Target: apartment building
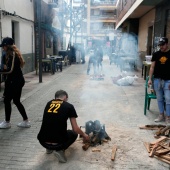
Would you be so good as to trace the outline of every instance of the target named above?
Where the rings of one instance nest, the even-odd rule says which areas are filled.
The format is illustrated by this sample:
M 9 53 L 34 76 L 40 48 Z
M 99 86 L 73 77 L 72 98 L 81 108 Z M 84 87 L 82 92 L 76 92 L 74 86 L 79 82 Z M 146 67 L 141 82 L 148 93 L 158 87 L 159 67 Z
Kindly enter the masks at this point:
M 93 41 L 97 40 L 102 41 L 107 41 L 109 42 L 114 39 L 108 39 L 111 38 L 111 33 L 115 32 L 114 31 L 116 20 L 116 4 L 117 0 L 60 0 L 59 3 L 59 11 L 58 15 L 63 17 L 60 17 L 62 21 L 61 23 L 63 32 L 63 49 L 67 49 L 67 46 L 69 46 L 70 40 L 72 45 L 80 44 L 84 46 L 85 47 Z
M 23 70 L 24 73 L 31 72 L 34 68 L 34 18 L 33 1 L 31 0 L 19 0 L 15 1 L 7 0 L 1 0 L 0 3 L 0 41 L 5 37 L 12 37 L 15 41 L 15 43 L 20 50 L 23 55 L 26 65 Z
M 98 42 L 102 42 L 100 43 L 106 45 L 109 47 L 113 44 L 110 42 L 112 42 L 114 37 L 111 36 L 111 34 L 114 34 L 114 30 L 116 21 L 116 4 L 117 0 L 94 0 L 92 1 L 88 0 L 87 3 L 87 37 L 88 45 L 90 46 L 94 44 L 92 43 L 96 41 Z

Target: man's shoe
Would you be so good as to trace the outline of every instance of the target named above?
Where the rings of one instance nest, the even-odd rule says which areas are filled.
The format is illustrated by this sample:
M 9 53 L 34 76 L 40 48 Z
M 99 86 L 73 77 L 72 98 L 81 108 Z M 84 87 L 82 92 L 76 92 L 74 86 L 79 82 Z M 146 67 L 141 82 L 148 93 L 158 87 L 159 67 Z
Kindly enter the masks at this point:
M 163 114 L 160 114 L 156 120 L 155 118 L 155 122 L 160 122 L 165 121 L 165 118 Z
M 9 123 L 4 120 L 4 121 L 0 123 L 0 129 L 6 129 L 11 128 L 11 123 Z
M 170 116 L 166 116 L 166 121 L 165 119 L 166 124 L 170 124 Z
M 58 151 L 54 151 L 55 156 L 58 158 L 59 162 L 64 163 L 68 162 L 67 161 L 67 160 L 65 156 L 65 152 L 62 150 Z
M 46 149 L 46 154 L 50 154 L 54 151 L 53 150 Z
M 25 128 L 30 128 L 31 126 L 30 122 L 28 121 L 23 121 L 17 124 L 19 125 L 16 126 L 20 127 Z

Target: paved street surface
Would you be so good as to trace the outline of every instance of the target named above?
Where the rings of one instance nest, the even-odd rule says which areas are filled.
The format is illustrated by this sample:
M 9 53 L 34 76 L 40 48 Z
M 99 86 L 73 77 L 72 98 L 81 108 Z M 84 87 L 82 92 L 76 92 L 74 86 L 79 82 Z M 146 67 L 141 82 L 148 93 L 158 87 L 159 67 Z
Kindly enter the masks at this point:
M 94 80 L 90 80 L 90 76 L 86 74 L 87 64 L 75 64 L 65 67 L 62 72 L 56 72 L 54 76 L 49 73 L 43 73 L 43 83 L 39 83 L 38 76 L 33 72 L 25 75 L 26 83 L 23 89 L 22 100 L 32 125 L 32 127 L 27 129 L 23 129 L 16 126 L 22 119 L 15 106 L 13 108 L 11 119 L 12 128 L 10 129 L 0 130 L 0 170 L 9 169 L 26 170 L 24 169 L 33 170 L 108 170 L 166 170 L 170 169 L 169 165 L 160 161 L 155 158 L 150 158 L 142 142 L 150 142 L 154 141 L 154 131 L 148 130 L 140 130 L 139 127 L 148 124 L 154 124 L 154 120 L 158 115 L 158 110 L 156 100 L 152 100 L 150 110 L 145 117 L 143 113 L 144 97 L 144 81 L 141 77 L 141 72 L 130 71 L 127 65 L 127 71 L 129 75 L 136 75 L 140 78 L 131 86 L 119 86 L 113 83 L 111 78 L 120 75 L 120 70 L 115 64 L 109 65 L 109 60 L 105 56 L 103 66 L 103 74 L 105 74 L 104 80 L 98 81 Z M 57 158 L 53 154 L 47 155 L 44 148 L 39 144 L 36 138 L 40 128 L 44 108 L 47 102 L 53 98 L 55 93 L 58 89 L 63 89 L 67 91 L 69 95 L 69 102 L 73 104 L 75 107 L 79 116 L 77 120 L 79 125 L 85 125 L 85 122 L 92 120 L 99 120 L 103 125 L 105 123 L 106 131 L 112 140 L 99 146 L 102 152 L 92 152 L 91 147 L 86 151 L 82 151 L 82 142 L 78 139 L 66 152 L 68 162 L 64 164 L 58 162 Z M 118 149 L 116 153 L 115 161 L 111 161 L 111 154 L 113 145 L 117 145 Z M 2 100 L 0 103 L 0 121 L 3 121 L 4 117 L 4 108 Z M 4 84 L 2 84 L 1 96 L 2 96 Z M 68 122 L 68 127 L 70 127 L 70 122 Z

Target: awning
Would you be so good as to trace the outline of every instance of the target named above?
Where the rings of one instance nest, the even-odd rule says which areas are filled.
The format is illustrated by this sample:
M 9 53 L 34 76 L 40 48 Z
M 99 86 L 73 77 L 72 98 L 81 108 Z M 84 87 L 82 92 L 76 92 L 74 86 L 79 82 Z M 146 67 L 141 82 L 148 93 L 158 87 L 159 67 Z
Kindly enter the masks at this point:
M 164 0 L 136 0 L 136 1 L 127 12 L 123 17 L 117 24 L 115 29 L 118 29 L 125 20 L 129 18 L 139 18 L 155 7 Z

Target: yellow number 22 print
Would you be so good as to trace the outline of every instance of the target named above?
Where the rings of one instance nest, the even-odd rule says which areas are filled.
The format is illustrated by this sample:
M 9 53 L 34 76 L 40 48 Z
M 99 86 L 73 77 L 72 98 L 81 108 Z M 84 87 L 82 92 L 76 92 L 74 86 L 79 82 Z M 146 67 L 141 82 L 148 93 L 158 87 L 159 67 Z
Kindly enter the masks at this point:
M 58 104 L 51 104 L 49 110 L 48 108 L 48 113 L 58 113 L 57 109 L 58 110 L 60 108 L 61 104 L 57 103 Z

